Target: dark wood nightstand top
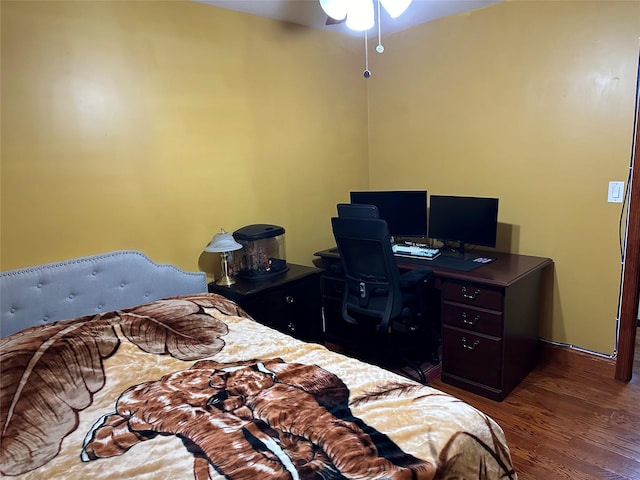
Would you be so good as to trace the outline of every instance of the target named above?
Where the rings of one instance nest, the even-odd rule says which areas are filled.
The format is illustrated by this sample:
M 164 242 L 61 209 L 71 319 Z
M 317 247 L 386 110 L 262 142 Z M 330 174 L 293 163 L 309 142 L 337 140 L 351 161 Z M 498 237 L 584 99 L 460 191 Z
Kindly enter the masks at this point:
M 295 264 L 288 264 L 288 270 L 273 276 L 259 277 L 254 279 L 250 279 L 238 276 L 234 277 L 236 283 L 230 287 L 217 285 L 213 282 L 209 283 L 209 291 L 223 294 L 230 290 L 237 295 L 250 296 L 273 289 L 278 288 L 291 282 L 310 275 L 319 274 L 324 271 L 320 268 L 304 266 Z

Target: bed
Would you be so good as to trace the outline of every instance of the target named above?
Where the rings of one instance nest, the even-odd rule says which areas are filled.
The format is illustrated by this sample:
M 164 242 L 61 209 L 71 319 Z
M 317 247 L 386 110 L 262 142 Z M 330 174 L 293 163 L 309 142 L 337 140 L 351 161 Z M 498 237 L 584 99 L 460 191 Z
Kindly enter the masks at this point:
M 18 478 L 219 479 L 325 479 L 516 479 L 503 431 L 491 418 L 454 397 L 391 372 L 330 351 L 321 345 L 302 342 L 255 322 L 237 304 L 207 291 L 206 276 L 153 262 L 139 251 L 118 251 L 1 273 L 0 373 L 1 377 L 1 474 Z

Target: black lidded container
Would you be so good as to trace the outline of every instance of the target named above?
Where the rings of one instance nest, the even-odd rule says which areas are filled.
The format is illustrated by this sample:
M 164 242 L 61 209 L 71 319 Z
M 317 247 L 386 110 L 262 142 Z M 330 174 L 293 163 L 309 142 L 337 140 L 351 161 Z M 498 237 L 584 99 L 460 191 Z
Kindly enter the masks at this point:
M 237 275 L 244 278 L 259 279 L 271 277 L 287 270 L 285 239 L 285 229 L 281 226 L 266 224 L 253 224 L 240 228 L 233 233 L 234 239 L 244 247 L 238 252 L 241 256 L 237 264 Z

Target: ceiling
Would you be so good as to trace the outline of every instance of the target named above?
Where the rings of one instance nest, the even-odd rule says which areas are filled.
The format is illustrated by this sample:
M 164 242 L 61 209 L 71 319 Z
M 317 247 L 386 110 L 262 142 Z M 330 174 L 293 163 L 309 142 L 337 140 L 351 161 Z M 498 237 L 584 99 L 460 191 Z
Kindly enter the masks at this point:
M 195 0 L 201 3 L 283 21 L 314 28 L 354 35 L 362 35 L 362 32 L 354 32 L 346 28 L 345 24 L 329 25 L 325 24 L 327 17 L 317 0 Z M 442 17 L 453 15 L 478 9 L 497 3 L 502 0 L 414 0 L 408 8 L 399 18 L 391 19 L 381 7 L 381 28 L 385 33 L 389 33 L 401 30 Z

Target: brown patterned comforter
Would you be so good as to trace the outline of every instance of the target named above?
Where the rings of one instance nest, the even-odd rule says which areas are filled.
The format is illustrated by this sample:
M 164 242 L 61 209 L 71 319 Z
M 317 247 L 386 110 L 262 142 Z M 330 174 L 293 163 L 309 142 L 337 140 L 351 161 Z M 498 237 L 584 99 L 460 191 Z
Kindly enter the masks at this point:
M 319 345 L 306 344 L 252 321 L 237 305 L 215 294 L 201 294 L 162 300 L 129 309 L 34 327 L 0 340 L 1 422 L 0 469 L 3 475 L 24 478 L 74 478 L 251 479 L 339 480 L 344 479 L 516 479 L 502 430 L 492 419 L 456 398 L 381 369 L 332 352 Z

